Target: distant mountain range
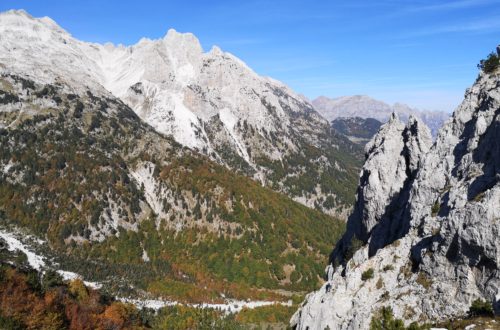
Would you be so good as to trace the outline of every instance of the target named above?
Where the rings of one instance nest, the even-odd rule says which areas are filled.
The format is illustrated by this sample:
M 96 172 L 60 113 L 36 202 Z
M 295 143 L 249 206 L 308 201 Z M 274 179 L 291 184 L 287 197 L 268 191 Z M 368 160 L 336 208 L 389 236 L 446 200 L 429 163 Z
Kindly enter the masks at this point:
M 354 96 L 345 96 L 337 98 L 329 98 L 322 95 L 311 102 L 315 108 L 324 118 L 331 122 L 337 118 L 342 117 L 353 118 L 351 117 L 369 118 L 373 118 L 383 123 L 387 122 L 393 112 L 397 113 L 400 119 L 406 122 L 411 114 L 422 120 L 430 129 L 432 136 L 435 137 L 439 129 L 450 116 L 448 113 L 439 111 L 425 111 L 416 109 L 401 103 L 396 103 L 392 106 L 382 101 L 374 99 L 368 96 L 362 95 L 356 95 Z

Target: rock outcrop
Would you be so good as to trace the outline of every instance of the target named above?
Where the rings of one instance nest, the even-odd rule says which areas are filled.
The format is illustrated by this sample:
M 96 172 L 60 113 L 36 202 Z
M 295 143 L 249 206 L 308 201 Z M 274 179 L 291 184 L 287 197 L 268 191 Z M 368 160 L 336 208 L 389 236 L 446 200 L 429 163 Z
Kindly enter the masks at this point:
M 372 316 L 383 307 L 390 306 L 396 316 L 408 322 L 432 322 L 464 316 L 475 299 L 490 301 L 498 311 L 500 295 L 500 242 L 497 238 L 500 232 L 500 76 L 498 70 L 491 74 L 481 73 L 472 88 L 467 90 L 464 101 L 440 131 L 436 141 L 429 150 L 430 142 L 429 131 L 417 120 L 413 119 L 405 126 L 393 116 L 367 146 L 367 159 L 361 173 L 355 208 L 349 220 L 346 233 L 333 252 L 327 272 L 328 280 L 321 289 L 308 295 L 302 306 L 292 318 L 291 324 L 298 329 L 368 329 Z
M 347 231 L 333 254 L 333 260 L 342 263 L 350 253 L 354 243 L 353 239 L 359 240 L 364 244 L 370 240 L 370 255 L 374 254 L 377 249 L 403 235 L 408 226 L 402 224 L 400 220 L 409 196 L 409 188 L 413 182 L 421 157 L 427 153 L 431 145 L 432 141 L 428 128 L 417 118 L 411 116 L 406 126 L 399 120 L 396 114 L 393 114 L 388 122 L 382 126 L 379 132 L 365 147 L 366 160 L 361 173 L 355 208 L 349 219 Z

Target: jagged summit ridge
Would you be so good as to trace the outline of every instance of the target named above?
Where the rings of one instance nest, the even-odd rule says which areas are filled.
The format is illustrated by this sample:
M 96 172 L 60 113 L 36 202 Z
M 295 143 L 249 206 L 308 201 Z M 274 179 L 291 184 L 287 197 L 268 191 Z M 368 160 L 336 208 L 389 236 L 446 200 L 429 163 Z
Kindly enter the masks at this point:
M 54 23 L 51 19 L 45 18 L 35 19 L 22 10 L 12 10 L 0 14 L 0 68 L 10 73 L 21 74 L 31 77 L 35 77 L 40 81 L 49 83 L 64 77 L 76 88 L 84 82 L 95 90 L 99 90 L 94 77 L 98 73 L 92 60 L 81 54 L 81 44 L 75 41 L 69 34 Z M 54 63 L 66 63 L 61 66 L 55 66 Z
M 464 101 L 440 131 L 436 141 L 427 152 L 430 140 L 425 128 L 414 120 L 405 127 L 392 118 L 368 146 L 367 160 L 363 168 L 355 208 L 349 220 L 347 232 L 332 253 L 332 264 L 327 268 L 328 282 L 318 291 L 310 294 L 291 322 L 299 329 L 322 329 L 328 326 L 332 329 L 368 329 L 373 315 L 383 307 L 390 306 L 396 317 L 406 321 L 433 322 L 465 316 L 473 300 L 481 299 L 492 303 L 498 313 L 500 303 L 500 243 L 497 238 L 500 231 L 500 96 L 500 75 L 497 71 L 490 74 L 481 73 L 474 85 L 467 90 Z M 371 271 L 373 276 L 362 280 L 362 274 Z M 403 139 L 394 139 L 402 130 L 408 132 L 400 135 Z

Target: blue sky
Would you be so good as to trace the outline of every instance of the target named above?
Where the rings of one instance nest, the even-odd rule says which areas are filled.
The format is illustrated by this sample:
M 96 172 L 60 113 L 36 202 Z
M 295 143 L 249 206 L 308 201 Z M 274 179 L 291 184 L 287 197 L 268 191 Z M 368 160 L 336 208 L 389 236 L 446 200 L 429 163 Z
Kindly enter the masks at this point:
M 328 0 L 221 1 L 155 1 L 151 0 L 133 1 L 90 0 L 78 1 L 47 0 L 41 1 L 1 0 L 0 10 L 24 9 L 34 16 L 49 16 L 76 37 L 85 41 L 133 44 L 142 37 L 161 38 L 170 27 L 182 32 L 193 32 L 199 39 L 206 51 L 214 44 L 238 56 L 257 72 L 280 80 L 311 99 L 321 95 L 332 97 L 345 95 L 364 94 L 392 103 L 397 101 L 425 109 L 451 111 L 460 103 L 466 88 L 472 84 L 477 74 L 476 64 L 500 43 L 500 0 L 455 0 L 451 1 L 411 0 L 352 0 L 348 1 Z

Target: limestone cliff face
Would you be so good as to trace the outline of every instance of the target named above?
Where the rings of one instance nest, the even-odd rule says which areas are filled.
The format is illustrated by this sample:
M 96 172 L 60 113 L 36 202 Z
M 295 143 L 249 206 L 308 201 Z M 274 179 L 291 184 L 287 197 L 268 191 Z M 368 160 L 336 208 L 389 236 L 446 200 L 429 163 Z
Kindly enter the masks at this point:
M 405 127 L 394 115 L 366 147 L 366 161 L 361 173 L 355 208 L 349 220 L 346 233 L 332 254 L 332 263 L 327 269 L 328 281 L 319 291 L 311 293 L 290 322 L 299 329 L 368 329 L 373 314 L 385 306 L 391 306 L 396 317 L 412 322 L 436 321 L 465 315 L 474 299 L 480 298 L 491 302 L 498 309 L 500 294 L 500 241 L 498 237 L 500 229 L 500 76 L 498 72 L 490 74 L 481 73 L 472 88 L 468 89 L 463 102 L 439 133 L 432 147 L 428 129 L 418 120 L 412 118 Z M 362 273 L 373 269 L 373 278 L 362 280 Z
M 429 131 L 423 122 L 411 116 L 406 126 L 393 114 L 390 120 L 381 128 L 379 132 L 365 147 L 366 159 L 360 177 L 360 181 L 357 193 L 356 207 L 349 220 L 348 230 L 343 240 L 334 253 L 334 259 L 343 259 L 339 253 L 346 253 L 345 249 L 349 248 L 353 235 L 364 243 L 368 242 L 370 237 L 377 237 L 377 239 L 391 239 L 385 235 L 371 235 L 373 231 L 389 230 L 393 220 L 399 218 L 404 207 L 404 203 L 408 198 L 408 187 L 413 181 L 420 159 L 428 150 L 432 142 Z M 393 229 L 397 230 L 400 226 L 396 222 Z

